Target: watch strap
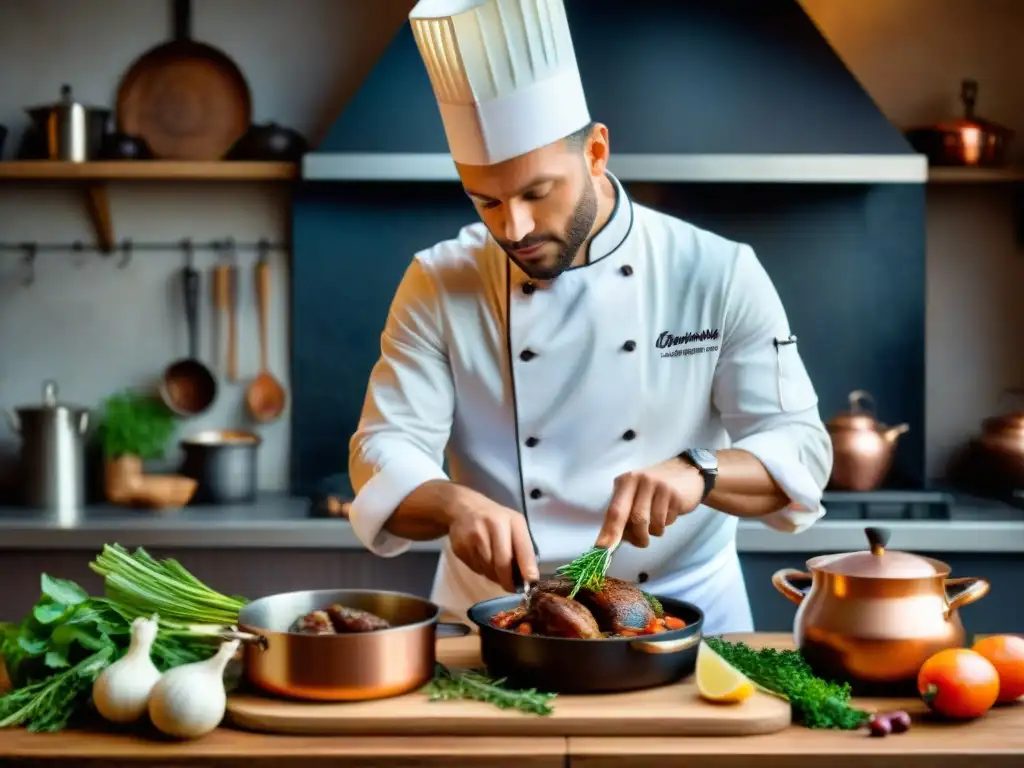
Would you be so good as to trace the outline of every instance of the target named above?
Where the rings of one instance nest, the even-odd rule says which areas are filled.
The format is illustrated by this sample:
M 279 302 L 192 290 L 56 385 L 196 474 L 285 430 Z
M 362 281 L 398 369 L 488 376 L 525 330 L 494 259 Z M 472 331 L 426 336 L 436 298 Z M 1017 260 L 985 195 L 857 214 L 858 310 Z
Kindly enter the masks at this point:
M 715 487 L 717 479 L 718 471 L 717 466 L 713 468 L 703 466 L 694 455 L 693 451 L 689 450 L 683 452 L 680 456 L 699 471 L 703 479 L 704 485 L 704 490 L 701 499 L 701 503 L 705 502 L 708 497 Z

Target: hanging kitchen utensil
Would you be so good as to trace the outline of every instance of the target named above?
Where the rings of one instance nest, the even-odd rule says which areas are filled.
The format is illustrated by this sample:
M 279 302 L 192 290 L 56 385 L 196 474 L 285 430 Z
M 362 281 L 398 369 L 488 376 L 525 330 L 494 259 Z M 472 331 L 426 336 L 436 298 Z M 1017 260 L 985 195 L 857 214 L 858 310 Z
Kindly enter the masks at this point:
M 906 138 L 916 151 L 926 155 L 930 164 L 936 166 L 963 166 L 1000 167 L 1007 164 L 1009 146 L 1015 132 L 1004 126 L 977 117 L 974 110 L 978 95 L 978 82 L 966 78 L 961 84 L 960 97 L 964 107 L 964 118 L 940 122 L 936 125 L 916 128 L 906 131 Z
M 197 415 L 208 409 L 217 397 L 217 382 L 211 370 L 198 359 L 199 338 L 198 333 L 198 306 L 199 274 L 193 264 L 193 251 L 190 241 L 182 244 L 186 254 L 186 265 L 182 271 L 185 309 L 188 328 L 189 357 L 173 362 L 165 371 L 160 391 L 164 401 L 170 409 L 180 416 L 188 417 Z
M 251 121 L 251 93 L 246 79 L 235 63 L 221 50 L 191 39 L 192 6 L 190 0 L 173 0 L 175 39 L 150 50 L 134 62 L 120 83 L 117 99 L 117 123 L 120 131 L 144 139 L 157 158 L 200 161 L 220 160 L 247 130 Z
M 72 162 L 84 162 L 98 158 L 112 111 L 105 108 L 91 107 L 75 101 L 71 86 L 66 84 L 61 87 L 61 100 L 54 104 L 27 108 L 27 112 L 45 147 L 44 157 L 54 160 Z
M 237 334 L 236 297 L 237 293 L 237 274 L 235 246 L 233 240 L 228 239 L 220 260 L 214 269 L 214 298 L 217 317 L 218 329 L 223 329 L 225 316 L 227 321 L 226 348 L 223 359 L 226 378 L 232 382 L 238 381 Z M 218 335 L 218 341 L 222 340 L 223 336 Z
M 874 416 L 875 404 L 871 395 L 865 390 L 854 390 L 848 396 L 850 411 L 838 414 L 825 424 L 832 440 L 834 457 L 829 487 L 837 490 L 858 491 L 870 491 L 879 487 L 890 470 L 898 438 L 910 429 L 907 423 L 889 427 L 879 422 Z
M 965 646 L 966 635 L 958 610 L 986 596 L 990 585 L 982 578 L 949 578 L 951 566 L 941 561 L 886 549 L 891 532 L 883 528 L 866 528 L 869 550 L 835 555 L 821 555 L 806 562 L 809 573 L 787 568 L 776 572 L 771 580 L 778 591 L 798 606 L 795 624 L 795 642 L 816 673 L 823 679 L 849 681 L 857 693 L 889 696 L 916 693 L 916 676 L 923 662 L 942 649 Z M 794 582 L 812 582 L 809 589 L 796 586 Z
M 21 437 L 21 470 L 19 474 L 22 494 L 21 503 L 30 507 L 62 512 L 73 512 L 81 509 L 86 504 L 86 452 L 85 437 L 89 428 L 90 414 L 85 407 L 59 403 L 57 383 L 49 380 L 43 383 L 43 396 L 41 405 L 24 406 L 5 412 L 12 430 Z
M 248 407 L 255 420 L 262 422 L 272 421 L 280 416 L 286 406 L 287 394 L 283 386 L 269 371 L 268 354 L 269 337 L 268 328 L 269 321 L 270 279 L 269 265 L 267 257 L 268 245 L 265 241 L 260 241 L 258 248 L 259 254 L 255 268 L 255 275 L 259 321 L 260 351 L 260 373 L 250 385 L 246 397 Z

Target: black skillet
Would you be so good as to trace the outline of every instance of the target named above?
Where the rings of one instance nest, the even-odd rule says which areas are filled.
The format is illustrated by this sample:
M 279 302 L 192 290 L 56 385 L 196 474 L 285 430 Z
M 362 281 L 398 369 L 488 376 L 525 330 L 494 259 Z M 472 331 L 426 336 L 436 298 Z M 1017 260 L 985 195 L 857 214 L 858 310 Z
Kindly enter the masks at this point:
M 469 609 L 468 617 L 479 629 L 482 659 L 491 676 L 506 678 L 511 688 L 535 688 L 542 692 L 570 694 L 608 693 L 656 687 L 673 683 L 691 674 L 695 669 L 704 616 L 700 609 L 687 602 L 657 596 L 667 614 L 683 620 L 687 626 L 682 629 L 641 637 L 592 640 L 570 639 L 521 634 L 492 626 L 490 620 L 496 614 L 519 606 L 524 598 L 520 595 L 511 595 L 478 603 Z

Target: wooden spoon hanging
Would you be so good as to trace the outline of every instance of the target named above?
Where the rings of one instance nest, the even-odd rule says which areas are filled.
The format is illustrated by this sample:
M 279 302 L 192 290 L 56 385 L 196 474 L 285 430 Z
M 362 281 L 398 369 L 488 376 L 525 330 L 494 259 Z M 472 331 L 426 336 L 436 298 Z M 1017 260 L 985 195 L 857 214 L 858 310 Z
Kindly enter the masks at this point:
M 260 343 L 260 372 L 254 381 L 249 386 L 246 397 L 247 404 L 251 414 L 258 422 L 270 422 L 279 417 L 285 408 L 287 396 L 284 386 L 269 372 L 268 353 L 268 324 L 270 293 L 270 276 L 266 242 L 260 242 L 259 255 L 255 269 L 255 275 Z

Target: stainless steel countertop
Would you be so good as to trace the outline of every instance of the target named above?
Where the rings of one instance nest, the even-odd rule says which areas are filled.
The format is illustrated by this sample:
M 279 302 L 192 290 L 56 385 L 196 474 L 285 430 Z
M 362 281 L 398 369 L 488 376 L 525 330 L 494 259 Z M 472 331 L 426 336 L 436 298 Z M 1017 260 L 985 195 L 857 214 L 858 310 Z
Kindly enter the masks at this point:
M 300 549 L 363 549 L 345 520 L 309 518 L 307 499 L 278 495 L 265 495 L 253 506 L 196 507 L 167 512 L 130 510 L 104 505 L 90 506 L 65 517 L 20 508 L 0 507 L 0 550 L 95 550 L 115 541 L 127 547 L 213 549 L 255 548 Z M 958 496 L 949 519 L 886 520 L 874 517 L 869 521 L 842 516 L 839 504 L 825 504 L 836 512 L 797 536 L 774 531 L 755 521 L 740 521 L 737 543 L 740 552 L 755 553 L 786 552 L 809 553 L 846 551 L 864 548 L 863 528 L 867 525 L 882 525 L 892 530 L 891 547 L 924 552 L 1024 553 L 1024 512 L 1001 503 Z M 414 551 L 439 551 L 438 541 L 415 544 Z

